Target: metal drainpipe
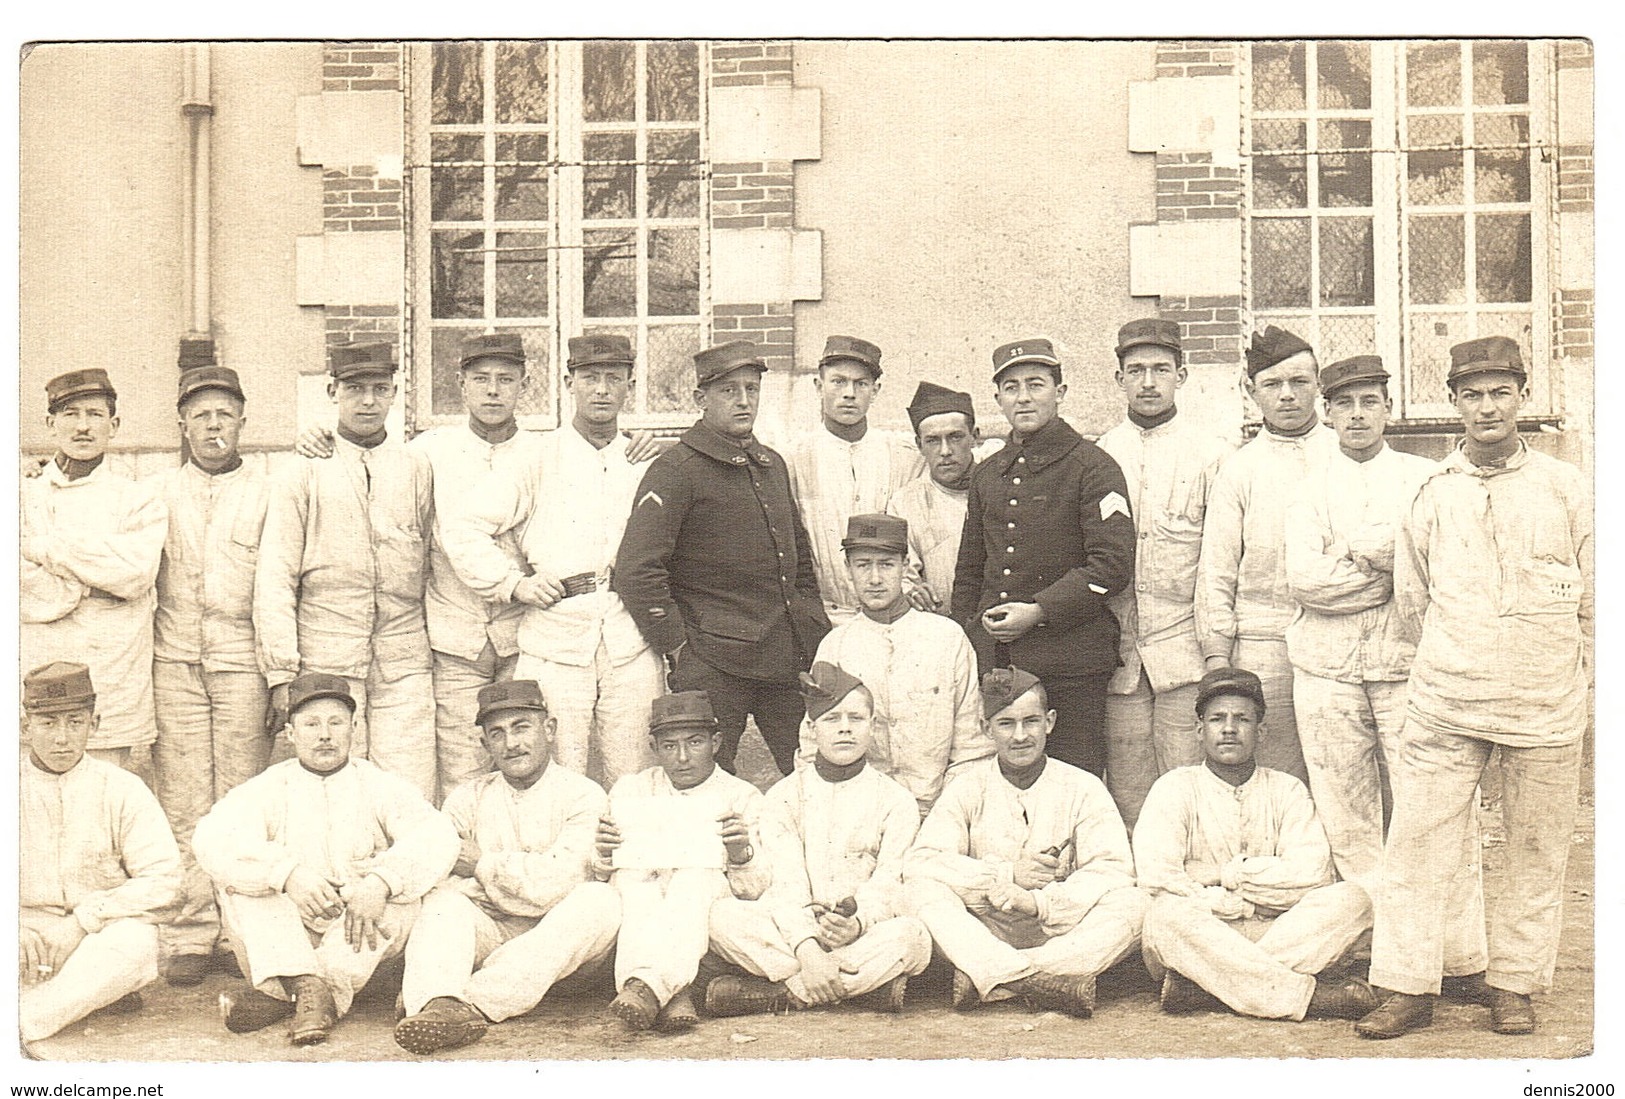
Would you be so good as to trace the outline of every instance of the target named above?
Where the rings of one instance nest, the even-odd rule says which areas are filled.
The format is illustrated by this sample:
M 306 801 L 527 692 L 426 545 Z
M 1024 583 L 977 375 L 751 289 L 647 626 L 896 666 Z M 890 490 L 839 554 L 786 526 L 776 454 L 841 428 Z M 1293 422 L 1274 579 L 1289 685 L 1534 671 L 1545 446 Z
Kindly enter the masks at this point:
M 183 46 L 181 111 L 188 128 L 188 171 L 183 189 L 184 205 L 183 228 L 183 307 L 186 329 L 179 341 L 178 368 L 211 364 L 216 361 L 212 333 L 210 221 L 211 215 L 211 120 L 213 113 L 209 44 Z M 181 441 L 181 463 L 191 458 L 184 434 Z

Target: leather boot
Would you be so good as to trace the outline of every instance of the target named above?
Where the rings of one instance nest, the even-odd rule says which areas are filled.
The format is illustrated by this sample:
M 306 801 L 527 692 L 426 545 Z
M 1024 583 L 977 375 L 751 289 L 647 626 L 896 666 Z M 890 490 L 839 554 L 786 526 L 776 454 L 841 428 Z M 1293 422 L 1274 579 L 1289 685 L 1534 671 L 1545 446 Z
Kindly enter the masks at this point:
M 1168 970 L 1165 975 L 1160 995 L 1160 1006 L 1166 1014 L 1187 1014 L 1210 1011 L 1225 1012 L 1229 1010 L 1226 1005 L 1190 979 L 1172 970 Z
M 1306 1012 L 1306 1017 L 1360 1020 L 1373 1012 L 1379 1005 L 1375 994 L 1368 983 L 1359 977 L 1349 975 L 1339 978 L 1316 978 L 1315 988 Z
M 1509 1035 L 1524 1035 L 1534 1032 L 1536 1022 L 1530 996 L 1488 986 L 1492 1029 L 1497 1033 Z
M 249 986 L 221 992 L 218 1002 L 221 1018 L 226 1028 L 234 1033 L 250 1033 L 286 1019 L 294 1013 L 295 1007 L 291 1001 L 274 998 Z
M 696 1025 L 699 1020 L 689 985 L 677 991 L 665 1005 L 657 1012 L 656 1025 L 658 1029 L 670 1031 L 679 1030 L 686 1030 Z
M 1095 998 L 1095 981 L 1093 977 L 1059 976 L 1040 971 L 1002 986 L 1023 998 L 1030 1006 L 1042 1010 L 1053 1010 L 1079 1018 L 1088 1018 L 1092 1016 Z
M 1355 1023 L 1355 1030 L 1362 1037 L 1373 1039 L 1389 1039 L 1399 1037 L 1413 1030 L 1428 1026 L 1432 1022 L 1435 997 L 1431 994 L 1413 995 L 1396 992 L 1377 1008 Z
M 725 975 L 712 980 L 707 991 L 706 1004 L 708 1013 L 720 1017 L 773 1013 L 779 1015 L 789 1010 L 789 993 L 782 982 L 770 982 L 760 977 Z
M 298 1046 L 319 1044 L 326 1041 L 338 1018 L 336 1006 L 330 989 L 322 979 L 313 975 L 302 975 L 291 979 L 289 983 L 295 1002 L 294 1018 L 290 1031 L 292 1043 Z
M 397 1044 L 411 1053 L 425 1055 L 470 1044 L 483 1037 L 488 1027 L 487 1019 L 472 1005 L 453 997 L 436 997 L 428 1002 L 421 1011 L 402 1020 L 395 1026 L 393 1034 Z
M 645 1031 L 652 1028 L 660 1010 L 660 1005 L 653 991 L 640 979 L 630 977 L 610 1006 L 611 1011 L 619 1018 L 628 1029 L 635 1031 Z
M 968 1011 L 980 1005 L 981 999 L 974 983 L 968 975 L 956 967 L 953 972 L 951 999 L 952 1007 L 959 1011 Z

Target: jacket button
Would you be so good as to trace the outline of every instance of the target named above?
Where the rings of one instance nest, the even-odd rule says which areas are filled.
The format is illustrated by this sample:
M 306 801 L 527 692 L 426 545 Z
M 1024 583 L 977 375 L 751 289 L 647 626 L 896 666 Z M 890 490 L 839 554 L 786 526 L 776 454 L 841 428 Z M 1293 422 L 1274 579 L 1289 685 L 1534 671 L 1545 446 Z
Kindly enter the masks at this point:
M 1016 551 L 1014 546 L 1008 546 L 1006 550 L 1007 554 L 1012 554 Z
M 1018 506 L 1018 500 L 1014 498 L 1009 501 L 1009 505 L 1012 507 Z
M 1013 520 L 1007 523 L 1007 529 L 1015 530 L 1016 524 Z
M 1022 457 L 1018 457 L 1018 463 L 1025 464 L 1025 456 L 1020 456 Z
M 1145 539 L 1149 537 L 1149 531 L 1142 531 L 1138 533 L 1141 539 Z
M 1003 575 L 1007 576 L 1011 575 L 1012 570 L 1010 568 L 1006 568 L 1001 571 L 1003 571 Z
M 1021 485 L 1021 479 L 1018 475 L 1018 477 L 1013 478 L 1013 484 L 1017 485 Z

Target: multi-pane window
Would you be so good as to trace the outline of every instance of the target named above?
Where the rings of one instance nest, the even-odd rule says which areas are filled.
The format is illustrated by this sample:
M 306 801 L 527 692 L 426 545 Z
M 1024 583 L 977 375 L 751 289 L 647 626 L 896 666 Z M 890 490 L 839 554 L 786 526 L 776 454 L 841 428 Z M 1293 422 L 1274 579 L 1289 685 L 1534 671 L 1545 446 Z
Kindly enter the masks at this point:
M 702 47 L 695 42 L 584 42 L 440 42 L 414 51 L 413 293 L 416 412 L 421 423 L 462 414 L 455 381 L 458 342 L 472 331 L 520 331 L 535 379 L 520 410 L 535 427 L 557 424 L 566 341 L 571 335 L 611 331 L 629 336 L 639 359 L 631 413 L 645 423 L 684 418 L 692 356 L 702 346 L 707 325 Z
M 1533 216 L 1546 183 L 1538 155 L 1545 113 L 1534 105 L 1541 51 L 1524 42 L 1338 42 L 1259 42 L 1251 48 L 1249 291 L 1253 325 L 1281 324 L 1313 341 L 1324 363 L 1357 353 L 1379 352 L 1395 375 L 1396 412 L 1416 420 L 1451 415 L 1443 383 L 1450 345 L 1476 336 L 1502 334 L 1519 340 L 1531 369 L 1534 415 L 1553 410 L 1543 292 L 1547 277 L 1541 219 Z

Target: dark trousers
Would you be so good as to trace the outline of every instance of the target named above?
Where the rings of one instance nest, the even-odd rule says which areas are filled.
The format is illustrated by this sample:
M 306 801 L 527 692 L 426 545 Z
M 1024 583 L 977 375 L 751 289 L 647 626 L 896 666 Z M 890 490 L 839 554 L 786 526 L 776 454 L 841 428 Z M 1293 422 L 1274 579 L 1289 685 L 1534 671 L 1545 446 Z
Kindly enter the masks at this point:
M 1107 674 L 1077 677 L 1041 676 L 1050 707 L 1056 712 L 1056 724 L 1048 739 L 1047 755 L 1086 770 L 1099 777 L 1104 774 L 1106 760 L 1105 719 L 1106 687 L 1111 676 Z
M 715 758 L 717 764 L 730 773 L 735 773 L 735 758 L 748 716 L 753 716 L 779 770 L 786 776 L 793 772 L 805 707 L 794 679 L 780 683 L 745 678 L 722 671 L 685 651 L 672 678 L 673 689 L 679 691 L 705 690 L 718 721 L 721 743 Z

